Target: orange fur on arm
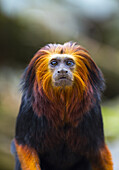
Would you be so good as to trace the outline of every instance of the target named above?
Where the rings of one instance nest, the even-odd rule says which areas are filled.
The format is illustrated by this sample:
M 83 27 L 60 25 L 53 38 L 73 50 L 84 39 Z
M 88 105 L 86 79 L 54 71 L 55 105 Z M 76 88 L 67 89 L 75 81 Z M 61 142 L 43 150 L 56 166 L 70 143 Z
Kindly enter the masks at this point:
M 104 147 L 100 149 L 98 153 L 95 154 L 97 155 L 92 155 L 92 159 L 93 158 L 91 162 L 92 162 L 92 169 L 95 170 L 113 170 L 113 166 L 111 153 L 110 152 L 106 144 Z
M 16 140 L 15 139 L 16 152 L 17 150 L 18 157 L 20 161 L 22 170 L 41 170 L 40 165 L 39 159 L 37 154 L 35 150 L 36 149 L 30 148 L 26 145 L 25 146 L 21 145 L 18 144 Z

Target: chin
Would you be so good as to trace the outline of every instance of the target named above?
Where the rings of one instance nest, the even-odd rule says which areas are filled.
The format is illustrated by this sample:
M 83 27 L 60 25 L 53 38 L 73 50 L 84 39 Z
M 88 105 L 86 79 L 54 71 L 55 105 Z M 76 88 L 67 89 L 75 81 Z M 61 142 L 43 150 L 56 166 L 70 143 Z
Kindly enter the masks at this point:
M 54 86 L 59 87 L 63 87 L 63 88 L 67 86 L 72 86 L 73 82 L 71 80 L 67 79 L 58 79 L 60 80 L 56 80 L 54 83 Z

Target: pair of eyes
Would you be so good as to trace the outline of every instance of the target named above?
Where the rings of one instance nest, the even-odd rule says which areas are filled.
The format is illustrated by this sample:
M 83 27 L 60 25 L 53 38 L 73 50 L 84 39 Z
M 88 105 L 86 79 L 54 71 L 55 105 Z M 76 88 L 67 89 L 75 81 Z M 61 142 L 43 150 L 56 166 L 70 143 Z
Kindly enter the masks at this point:
M 67 60 L 63 62 L 66 64 L 64 65 L 71 67 L 75 65 L 74 61 L 72 60 Z M 50 63 L 50 65 L 54 67 L 58 65 L 60 62 L 61 61 L 56 60 L 52 60 Z

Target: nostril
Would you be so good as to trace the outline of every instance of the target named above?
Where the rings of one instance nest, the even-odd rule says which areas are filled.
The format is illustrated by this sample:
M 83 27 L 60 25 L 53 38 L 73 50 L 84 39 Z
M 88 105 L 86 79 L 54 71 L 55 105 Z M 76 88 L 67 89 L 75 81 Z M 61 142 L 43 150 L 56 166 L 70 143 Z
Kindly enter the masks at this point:
M 63 73 L 61 74 L 65 73 L 68 73 L 68 71 L 63 69 L 62 70 L 58 70 L 57 73 Z

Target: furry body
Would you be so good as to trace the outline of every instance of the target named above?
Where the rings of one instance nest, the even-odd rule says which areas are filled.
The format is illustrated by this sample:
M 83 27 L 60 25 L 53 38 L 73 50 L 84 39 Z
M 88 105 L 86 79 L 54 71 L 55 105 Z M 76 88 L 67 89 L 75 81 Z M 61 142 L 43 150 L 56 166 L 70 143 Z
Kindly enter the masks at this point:
M 107 147 L 104 140 L 103 127 L 100 105 L 100 96 L 104 86 L 104 80 L 101 72 L 90 57 L 87 51 L 83 48 L 75 43 L 68 42 L 63 45 L 57 44 L 50 44 L 39 50 L 35 55 L 26 69 L 22 80 L 23 86 L 23 94 L 19 114 L 17 118 L 15 139 L 14 141 L 16 148 L 16 170 L 20 170 L 22 168 L 24 170 L 91 170 L 113 170 L 111 156 L 110 152 Z M 54 87 L 52 84 L 52 72 L 48 70 L 48 65 L 51 54 L 65 54 L 72 55 L 77 67 L 72 71 L 74 76 L 72 87 L 67 86 L 65 87 Z

